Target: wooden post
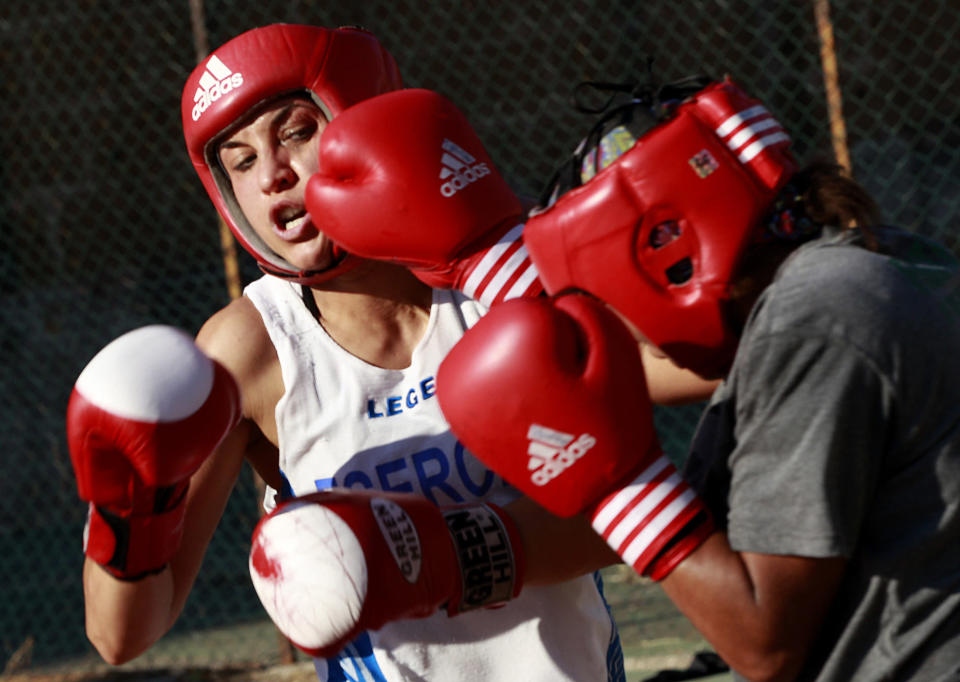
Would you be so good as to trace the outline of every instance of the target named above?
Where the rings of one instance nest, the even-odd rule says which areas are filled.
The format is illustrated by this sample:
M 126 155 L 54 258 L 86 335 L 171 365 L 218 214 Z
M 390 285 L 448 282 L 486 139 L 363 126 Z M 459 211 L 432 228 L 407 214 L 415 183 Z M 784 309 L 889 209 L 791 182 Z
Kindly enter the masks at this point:
M 219 222 L 219 230 L 226 287 L 231 300 L 238 298 L 242 293 L 242 289 L 237 258 L 236 241 L 222 217 Z M 189 0 L 196 61 L 198 65 L 209 53 L 209 43 L 206 31 L 205 24 L 203 0 Z
M 814 10 L 820 47 L 822 70 L 825 88 L 833 149 L 836 161 L 852 176 L 852 167 L 847 142 L 846 128 L 842 110 L 842 95 L 839 83 L 838 66 L 836 57 L 833 27 L 830 16 L 830 0 L 813 0 Z

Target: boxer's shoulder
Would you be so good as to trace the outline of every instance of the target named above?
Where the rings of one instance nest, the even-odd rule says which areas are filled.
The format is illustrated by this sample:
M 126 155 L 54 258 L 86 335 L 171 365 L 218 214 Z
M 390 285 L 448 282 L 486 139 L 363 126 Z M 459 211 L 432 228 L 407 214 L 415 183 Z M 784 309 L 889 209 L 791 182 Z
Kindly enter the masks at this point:
M 197 345 L 231 372 L 239 385 L 242 398 L 244 415 L 261 424 L 263 417 L 273 418 L 273 409 L 283 392 L 283 380 L 280 373 L 280 361 L 260 314 L 248 298 L 242 296 L 236 299 L 210 317 L 197 334 Z

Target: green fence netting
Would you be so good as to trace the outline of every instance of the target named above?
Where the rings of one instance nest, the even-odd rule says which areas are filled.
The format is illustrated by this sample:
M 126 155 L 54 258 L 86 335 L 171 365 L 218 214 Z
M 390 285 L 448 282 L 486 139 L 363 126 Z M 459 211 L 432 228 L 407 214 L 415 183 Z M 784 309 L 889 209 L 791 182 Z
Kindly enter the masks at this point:
M 186 157 L 179 121 L 179 89 L 200 55 L 247 28 L 277 21 L 363 26 L 375 32 L 396 57 L 408 85 L 439 90 L 461 105 L 507 178 L 519 192 L 534 196 L 591 123 L 569 105 L 572 87 L 582 80 L 631 80 L 645 75 L 649 56 L 662 78 L 728 73 L 759 95 L 792 132 L 801 158 L 847 152 L 854 175 L 875 193 L 887 219 L 960 248 L 956 222 L 960 214 L 960 5 L 954 0 L 796 0 L 498 1 L 369 0 L 364 2 L 173 0 L 134 3 L 117 0 L 4 0 L 0 6 L 0 312 L 0 568 L 5 594 L 0 601 L 0 664 L 27 653 L 34 667 L 95 664 L 83 630 L 80 541 L 85 508 L 78 500 L 65 444 L 64 411 L 74 379 L 94 352 L 121 333 L 157 321 L 192 331 L 229 299 L 216 217 Z M 197 585 L 167 645 L 141 661 L 209 665 L 276 658 L 280 649 L 250 586 L 245 560 L 249 535 L 259 510 L 253 475 L 246 471 L 214 539 Z M 658 410 L 657 421 L 669 454 L 680 459 L 698 409 Z M 257 276 L 250 259 L 239 254 L 242 280 Z M 835 64 L 836 86 L 824 82 Z

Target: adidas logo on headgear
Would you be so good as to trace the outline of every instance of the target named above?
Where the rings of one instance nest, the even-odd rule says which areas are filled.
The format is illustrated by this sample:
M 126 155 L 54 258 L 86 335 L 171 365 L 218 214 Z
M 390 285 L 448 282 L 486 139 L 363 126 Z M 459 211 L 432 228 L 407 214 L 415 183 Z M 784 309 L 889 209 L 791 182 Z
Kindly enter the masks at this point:
M 214 54 L 208 60 L 194 96 L 195 105 L 192 111 L 192 117 L 194 121 L 198 120 L 211 104 L 225 94 L 242 85 L 243 78 L 241 73 L 234 73 Z
M 596 444 L 596 438 L 587 433 L 582 434 L 574 441 L 573 435 L 559 431 L 537 424 L 531 424 L 527 436 L 529 440 L 528 453 L 531 457 L 528 461 L 528 470 L 532 471 L 531 480 L 535 485 L 542 486 L 558 476 L 580 458 Z
M 443 167 L 439 176 L 441 180 L 447 180 L 441 186 L 441 194 L 446 197 L 450 197 L 460 190 L 490 173 L 488 166 L 483 162 L 477 162 L 475 158 L 463 149 L 448 139 L 444 139 L 442 146 L 443 153 L 441 163 Z

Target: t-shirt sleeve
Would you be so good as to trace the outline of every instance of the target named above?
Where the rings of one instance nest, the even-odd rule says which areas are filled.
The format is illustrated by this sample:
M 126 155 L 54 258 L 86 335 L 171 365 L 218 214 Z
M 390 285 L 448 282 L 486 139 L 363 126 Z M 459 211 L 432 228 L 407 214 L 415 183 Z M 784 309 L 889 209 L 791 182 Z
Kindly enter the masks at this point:
M 878 478 L 888 437 L 890 403 L 883 380 L 867 357 L 847 341 L 822 334 L 805 334 L 801 329 L 771 333 L 752 340 L 749 351 L 736 370 L 737 391 L 735 445 L 729 460 L 731 479 L 728 531 L 732 547 L 738 551 L 818 557 L 851 556 Z

